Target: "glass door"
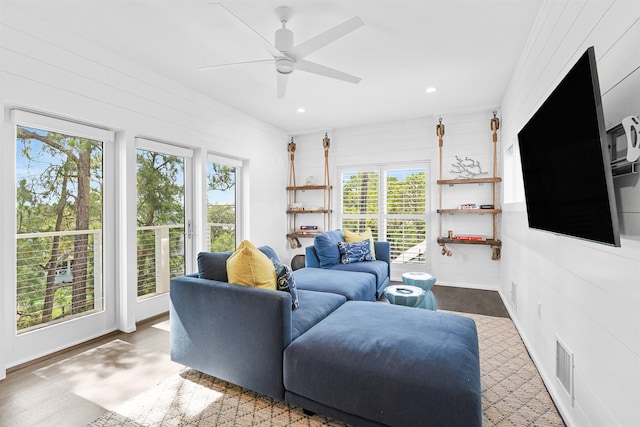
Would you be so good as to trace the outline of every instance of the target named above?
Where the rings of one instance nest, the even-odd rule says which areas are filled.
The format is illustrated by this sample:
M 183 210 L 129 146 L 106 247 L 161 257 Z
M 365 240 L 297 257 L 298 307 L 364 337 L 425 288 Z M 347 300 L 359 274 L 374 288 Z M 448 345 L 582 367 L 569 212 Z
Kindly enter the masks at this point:
M 113 212 L 105 207 L 114 205 L 109 183 L 113 181 L 112 132 L 75 123 L 15 110 L 11 113 L 15 128 L 15 334 L 11 362 L 19 363 L 105 333 L 114 327 L 115 319 L 113 272 L 113 238 Z
M 191 258 L 193 251 L 193 239 L 190 203 L 191 185 L 191 170 L 192 151 L 183 148 L 136 138 L 137 180 L 137 296 L 139 302 L 168 293 L 171 278 L 185 274 L 187 266 L 191 265 Z

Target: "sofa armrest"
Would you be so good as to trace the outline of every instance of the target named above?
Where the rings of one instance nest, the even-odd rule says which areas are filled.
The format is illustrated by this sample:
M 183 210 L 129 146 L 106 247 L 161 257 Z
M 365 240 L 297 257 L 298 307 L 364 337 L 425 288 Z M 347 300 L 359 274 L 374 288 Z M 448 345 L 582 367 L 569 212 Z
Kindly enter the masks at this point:
M 374 241 L 374 247 L 377 261 L 378 260 L 387 262 L 388 270 L 388 276 L 390 279 L 390 262 L 391 264 L 390 255 L 390 243 L 385 241 Z
M 171 279 L 170 301 L 171 359 L 205 373 L 281 400 L 284 395 L 282 374 L 283 350 L 291 341 L 292 332 L 291 307 L 290 293 L 242 286 L 194 277 L 183 276 Z

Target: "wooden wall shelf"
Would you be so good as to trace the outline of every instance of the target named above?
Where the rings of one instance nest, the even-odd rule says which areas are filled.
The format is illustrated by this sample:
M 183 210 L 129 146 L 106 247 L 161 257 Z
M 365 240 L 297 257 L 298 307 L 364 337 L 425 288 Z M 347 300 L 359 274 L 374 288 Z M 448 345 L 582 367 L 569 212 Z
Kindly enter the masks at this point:
M 332 213 L 332 210 L 326 209 L 315 209 L 311 210 L 307 209 L 295 209 L 293 210 L 287 210 L 286 213 L 289 214 L 325 214 Z
M 288 186 L 287 185 L 286 190 L 300 191 L 311 190 L 328 190 L 332 189 L 332 186 L 326 185 L 305 185 L 303 186 Z
M 437 184 L 442 185 L 468 184 L 496 183 L 501 181 L 501 177 L 487 177 L 485 178 L 475 178 L 459 179 L 455 179 L 437 180 Z
M 501 247 L 501 241 L 496 239 L 478 240 L 471 240 L 453 239 L 438 237 L 436 242 L 439 244 L 463 244 L 482 245 L 486 245 L 498 247 Z
M 439 155 L 440 179 L 436 181 L 439 186 L 439 208 L 436 212 L 440 214 L 439 223 L 439 236 L 436 241 L 442 248 L 442 255 L 452 256 L 453 252 L 445 245 L 452 244 L 457 244 L 486 245 L 492 247 L 492 259 L 496 260 L 500 259 L 501 242 L 497 237 L 498 233 L 498 225 L 497 216 L 501 213 L 501 209 L 497 208 L 498 198 L 498 190 L 497 185 L 503 180 L 497 174 L 497 131 L 499 127 L 499 120 L 494 111 L 494 116 L 490 121 L 490 127 L 493 132 L 492 138 L 493 144 L 493 175 L 489 177 L 459 178 L 457 179 L 442 179 L 443 167 L 444 126 L 440 118 L 440 124 L 436 126 L 436 134 L 439 138 Z M 464 184 L 483 184 L 485 183 L 491 184 L 492 188 L 492 209 L 446 209 L 442 208 L 443 200 L 443 187 Z M 491 215 L 493 224 L 493 235 L 485 240 L 466 240 L 443 237 L 443 214 L 456 215 Z M 449 231 L 450 235 L 453 233 Z
M 501 209 L 437 209 L 437 214 L 477 214 L 481 215 L 486 214 L 497 214 L 501 213 Z
M 288 146 L 290 162 L 289 171 L 289 185 L 286 187 L 288 203 L 286 212 L 288 225 L 287 228 L 287 239 L 292 250 L 293 249 L 302 248 L 299 238 L 313 238 L 321 232 L 331 230 L 331 191 L 333 188 L 329 183 L 329 147 L 331 143 L 329 136 L 325 133 L 322 145 L 324 152 L 324 178 L 321 185 L 297 185 L 294 162 L 294 154 L 296 150 L 296 145 L 291 137 L 291 142 Z M 297 203 L 299 194 L 307 191 L 316 192 L 305 197 L 305 202 L 309 202 L 309 199 L 320 199 L 322 196 L 322 203 L 314 203 L 305 210 L 303 204 Z M 300 223 L 298 215 L 310 215 L 322 215 L 322 220 L 319 224 L 318 217 L 305 218 L 305 221 L 309 221 L 312 223 Z

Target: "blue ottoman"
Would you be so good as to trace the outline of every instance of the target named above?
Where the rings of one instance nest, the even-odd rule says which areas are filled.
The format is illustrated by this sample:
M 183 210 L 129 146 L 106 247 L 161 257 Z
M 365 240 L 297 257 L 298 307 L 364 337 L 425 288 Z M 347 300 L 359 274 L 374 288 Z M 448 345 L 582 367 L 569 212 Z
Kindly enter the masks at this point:
M 418 287 L 423 289 L 426 293 L 426 295 L 423 301 L 418 307 L 433 310 L 437 310 L 437 302 L 435 296 L 431 290 L 436 281 L 436 277 L 430 274 L 423 272 L 410 272 L 402 274 L 402 280 L 404 284 Z
M 356 425 L 418 426 L 422 425 L 480 427 L 482 419 L 479 355 L 476 326 L 472 319 L 449 313 L 414 309 L 396 305 L 354 301 L 348 301 L 289 345 L 284 352 L 284 372 L 285 400 L 306 410 L 323 414 Z

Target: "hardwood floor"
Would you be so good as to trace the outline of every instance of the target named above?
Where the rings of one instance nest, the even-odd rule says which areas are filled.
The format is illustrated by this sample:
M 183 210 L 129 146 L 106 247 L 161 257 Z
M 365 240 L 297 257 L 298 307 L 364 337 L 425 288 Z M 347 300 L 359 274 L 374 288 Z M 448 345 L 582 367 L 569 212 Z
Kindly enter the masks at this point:
M 0 382 L 0 426 L 82 426 L 94 420 L 107 410 L 114 408 L 180 370 L 184 367 L 169 360 L 169 314 L 139 324 L 136 332 L 130 334 L 116 332 L 12 371 L 7 374 L 7 378 Z
M 138 324 L 136 332 L 128 334 L 119 331 L 10 371 L 6 379 L 0 382 L 0 426 L 53 426 L 68 427 L 82 426 L 94 420 L 106 411 L 114 408 L 166 378 L 179 372 L 184 366 L 170 361 L 169 350 L 169 318 L 167 314 Z M 438 286 L 434 286 L 433 291 L 437 299 L 439 309 L 505 317 L 509 316 L 497 292 Z

